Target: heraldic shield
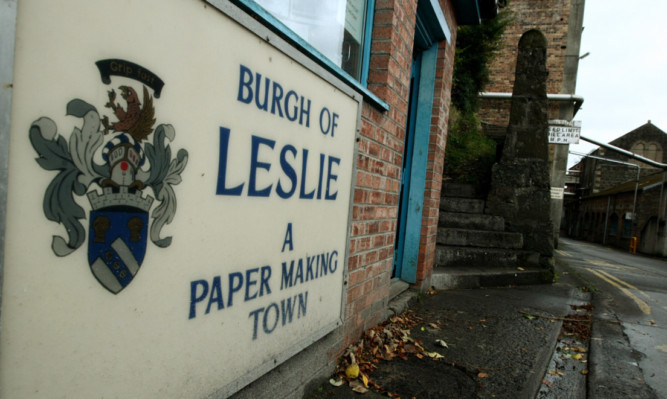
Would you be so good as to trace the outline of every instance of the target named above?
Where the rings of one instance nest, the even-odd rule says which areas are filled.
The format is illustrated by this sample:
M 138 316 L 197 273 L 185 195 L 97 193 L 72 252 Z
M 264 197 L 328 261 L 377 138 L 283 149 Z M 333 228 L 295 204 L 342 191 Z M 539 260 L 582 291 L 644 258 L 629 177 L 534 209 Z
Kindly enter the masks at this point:
M 88 258 L 92 273 L 101 284 L 112 293 L 117 294 L 129 284 L 137 273 L 144 259 L 147 247 L 148 227 L 148 212 L 137 207 L 123 206 L 111 206 L 92 211 L 90 215 L 89 243 Z

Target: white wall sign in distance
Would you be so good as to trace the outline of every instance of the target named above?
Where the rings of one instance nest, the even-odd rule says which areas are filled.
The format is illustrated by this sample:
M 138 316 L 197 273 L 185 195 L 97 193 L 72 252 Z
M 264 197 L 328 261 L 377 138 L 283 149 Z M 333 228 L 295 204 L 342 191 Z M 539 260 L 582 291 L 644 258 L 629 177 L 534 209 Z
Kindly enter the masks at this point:
M 581 130 L 581 121 L 549 120 L 549 143 L 558 144 L 578 144 Z
M 561 199 L 561 201 L 564 197 L 564 188 L 560 187 L 551 187 L 551 199 Z
M 360 97 L 349 96 L 213 7 L 197 1 L 159 0 L 125 3 L 84 0 L 57 2 L 27 0 L 19 2 L 11 131 L 0 358 L 0 395 L 4 398 L 59 397 L 132 397 L 191 398 L 229 395 L 333 329 L 342 321 L 344 278 L 355 141 L 360 115 Z M 96 15 L 91 18 L 71 19 L 77 15 Z

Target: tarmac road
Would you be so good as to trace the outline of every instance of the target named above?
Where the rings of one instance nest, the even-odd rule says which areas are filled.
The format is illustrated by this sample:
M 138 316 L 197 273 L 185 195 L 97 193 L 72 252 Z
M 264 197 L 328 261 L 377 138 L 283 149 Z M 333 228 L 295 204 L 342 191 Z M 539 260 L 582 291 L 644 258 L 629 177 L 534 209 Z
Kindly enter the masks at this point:
M 614 249 L 591 243 L 561 238 L 557 256 L 592 289 L 595 307 L 591 351 L 591 374 L 589 378 L 589 398 L 613 397 L 654 397 L 667 398 L 667 261 L 661 258 L 653 258 Z

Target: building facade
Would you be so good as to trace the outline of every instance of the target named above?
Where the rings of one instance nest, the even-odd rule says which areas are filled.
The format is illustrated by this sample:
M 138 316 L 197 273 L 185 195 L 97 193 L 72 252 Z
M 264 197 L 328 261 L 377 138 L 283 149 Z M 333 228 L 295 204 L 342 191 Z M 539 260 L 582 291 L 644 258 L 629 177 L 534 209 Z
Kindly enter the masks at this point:
M 333 0 L 321 3 L 236 0 L 177 0 L 119 4 L 73 0 L 55 6 L 29 0 L 14 1 L 3 9 L 3 74 L 12 84 L 2 84 L 3 118 L 0 142 L 3 154 L 2 196 L 3 272 L 0 389 L 3 397 L 80 396 L 158 397 L 259 397 L 273 391 L 275 397 L 301 397 L 305 381 L 330 373 L 339 355 L 366 330 L 388 316 L 388 302 L 405 288 L 426 289 L 433 269 L 457 27 L 495 16 L 497 2 L 478 0 Z M 65 22 L 73 12 L 99 16 L 108 22 L 73 25 Z M 46 68 L 39 60 L 54 53 L 60 56 Z M 103 27 L 117 26 L 117 35 Z M 34 236 L 28 247 L 23 237 Z
M 579 177 L 567 188 L 571 194 L 566 201 L 564 213 L 563 232 L 571 237 L 627 249 L 633 244 L 637 251 L 648 254 L 665 256 L 664 221 L 666 200 L 664 187 L 665 183 L 663 169 L 653 164 L 646 163 L 619 152 L 602 147 L 593 151 L 570 169 L 570 174 Z M 610 145 L 635 154 L 664 165 L 667 160 L 663 150 L 667 144 L 667 134 L 649 121 L 645 124 L 612 141 Z

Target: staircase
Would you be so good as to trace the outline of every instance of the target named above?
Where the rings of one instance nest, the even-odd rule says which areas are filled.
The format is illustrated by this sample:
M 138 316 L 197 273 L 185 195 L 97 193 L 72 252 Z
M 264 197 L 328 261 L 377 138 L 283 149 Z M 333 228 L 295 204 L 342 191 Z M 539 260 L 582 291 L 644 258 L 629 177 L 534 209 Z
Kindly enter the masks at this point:
M 444 195 L 441 199 L 437 240 L 435 266 L 432 277 L 432 285 L 437 289 L 492 287 L 549 283 L 553 280 L 551 272 L 540 267 L 538 253 L 523 250 L 524 242 L 522 234 L 505 231 L 505 222 L 502 217 L 485 214 L 485 199 L 472 185 L 445 183 L 442 191 Z

